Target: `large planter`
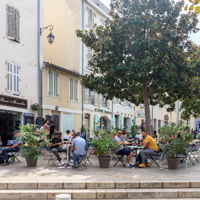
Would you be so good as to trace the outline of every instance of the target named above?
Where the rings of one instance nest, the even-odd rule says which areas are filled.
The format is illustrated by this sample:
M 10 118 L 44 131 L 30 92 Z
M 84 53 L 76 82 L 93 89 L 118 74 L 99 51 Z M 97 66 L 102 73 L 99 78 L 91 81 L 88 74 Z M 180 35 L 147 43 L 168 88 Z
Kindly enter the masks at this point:
M 37 159 L 30 158 L 26 158 L 27 166 L 28 167 L 36 167 L 37 165 Z
M 168 164 L 168 168 L 171 169 L 178 169 L 180 161 L 180 158 L 172 158 L 168 157 L 167 160 Z
M 100 168 L 109 168 L 111 157 L 112 156 L 98 156 L 98 157 Z

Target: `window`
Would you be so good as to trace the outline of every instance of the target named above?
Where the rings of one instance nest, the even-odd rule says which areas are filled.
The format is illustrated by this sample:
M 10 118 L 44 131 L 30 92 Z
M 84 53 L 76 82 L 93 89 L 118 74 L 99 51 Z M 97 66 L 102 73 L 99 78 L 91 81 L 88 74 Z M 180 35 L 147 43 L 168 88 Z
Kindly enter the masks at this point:
M 73 101 L 78 101 L 78 80 L 74 79 L 75 78 L 70 78 L 70 100 Z
M 90 67 L 89 62 L 92 58 L 93 54 L 93 50 L 89 47 L 87 47 L 87 56 L 86 54 L 87 58 L 87 69 L 92 70 L 93 70 L 91 66 Z
M 87 7 L 86 10 L 87 15 L 86 18 L 86 24 L 87 28 L 91 29 L 96 22 L 96 15 L 91 9 Z
M 20 14 L 18 10 L 11 6 L 8 6 L 7 4 L 7 37 L 10 39 L 15 41 L 20 42 L 20 36 L 19 32 L 21 31 L 19 31 L 20 27 L 19 29 L 20 23 Z
M 19 67 L 16 63 L 12 62 L 8 62 L 7 65 L 7 91 L 9 91 L 13 93 L 18 94 L 19 92 Z
M 117 98 L 116 101 L 117 104 L 121 104 L 121 99 Z
M 55 72 L 53 71 L 49 71 L 49 96 L 56 97 L 58 97 L 59 96 L 58 91 L 59 91 L 58 86 L 58 79 L 59 75 Z

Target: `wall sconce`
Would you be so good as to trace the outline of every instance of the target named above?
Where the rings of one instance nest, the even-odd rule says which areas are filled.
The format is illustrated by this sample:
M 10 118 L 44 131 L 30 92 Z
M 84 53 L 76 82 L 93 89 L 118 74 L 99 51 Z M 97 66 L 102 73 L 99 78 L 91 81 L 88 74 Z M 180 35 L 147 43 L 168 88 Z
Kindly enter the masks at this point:
M 57 105 L 55 108 L 56 112 L 57 111 L 59 107 Z

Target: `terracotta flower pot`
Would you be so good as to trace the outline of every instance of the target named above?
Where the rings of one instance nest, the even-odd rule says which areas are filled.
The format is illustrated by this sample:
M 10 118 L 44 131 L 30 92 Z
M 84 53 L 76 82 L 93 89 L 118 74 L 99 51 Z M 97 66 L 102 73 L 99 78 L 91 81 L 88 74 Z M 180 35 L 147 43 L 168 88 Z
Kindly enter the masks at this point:
M 100 168 L 109 168 L 111 157 L 112 156 L 98 156 L 98 157 Z
M 27 166 L 28 167 L 36 167 L 37 165 L 37 159 L 30 158 L 26 158 Z
M 168 157 L 167 160 L 168 164 L 168 168 L 171 169 L 178 169 L 180 161 L 180 158 L 175 158 L 177 157 L 173 158 Z

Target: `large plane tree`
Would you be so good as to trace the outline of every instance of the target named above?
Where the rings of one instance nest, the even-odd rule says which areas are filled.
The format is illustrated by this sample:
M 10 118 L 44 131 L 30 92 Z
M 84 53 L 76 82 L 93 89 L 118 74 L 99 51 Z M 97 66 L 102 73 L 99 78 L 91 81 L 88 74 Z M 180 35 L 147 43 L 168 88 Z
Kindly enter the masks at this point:
M 188 92 L 193 80 L 191 77 L 197 76 L 196 66 L 192 65 L 188 60 L 192 49 L 192 44 L 189 38 L 189 33 L 196 33 L 198 30 L 197 26 L 198 20 L 196 14 L 191 12 L 183 13 L 184 6 L 184 2 L 177 2 L 170 0 L 112 0 L 111 6 L 110 17 L 106 20 L 104 25 L 99 26 L 95 25 L 92 30 L 86 31 L 76 30 L 77 36 L 80 37 L 85 45 L 93 50 L 93 55 L 88 64 L 94 69 L 90 74 L 85 74 L 82 78 L 83 85 L 91 90 L 105 95 L 107 99 L 118 98 L 122 100 L 127 100 L 137 105 L 144 102 L 145 108 L 145 114 L 147 130 L 151 122 L 150 117 L 150 105 L 162 105 L 166 104 L 170 105 L 168 111 L 174 110 L 174 103 Z

